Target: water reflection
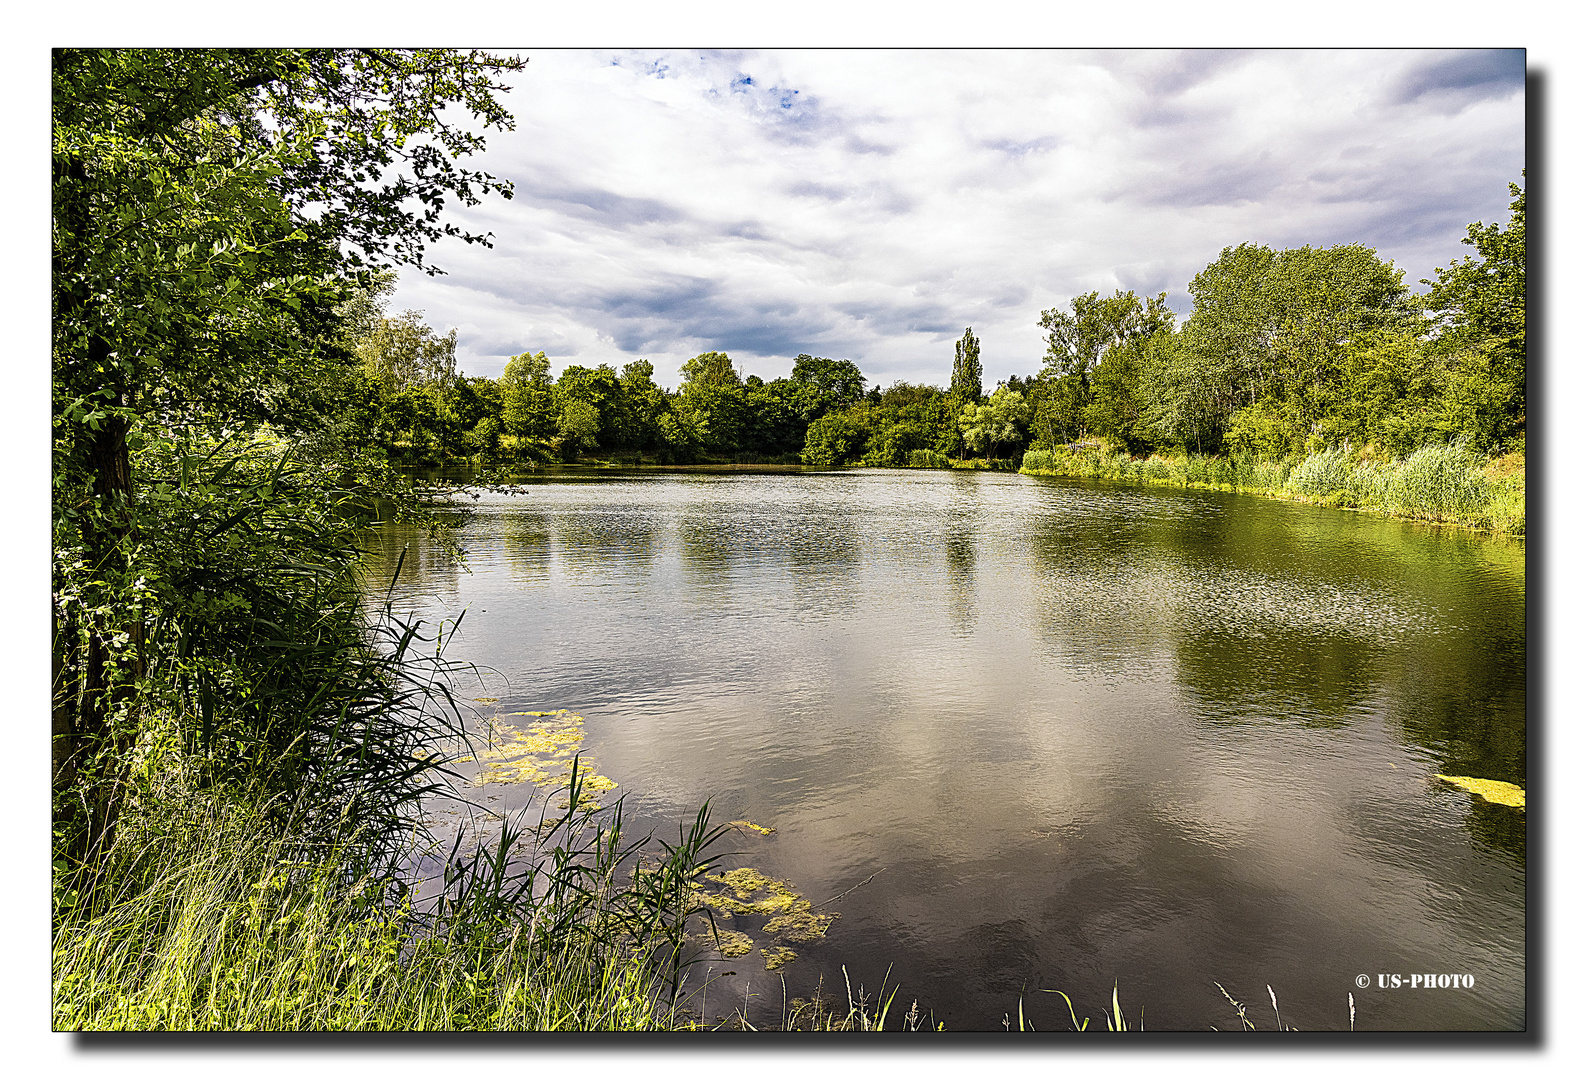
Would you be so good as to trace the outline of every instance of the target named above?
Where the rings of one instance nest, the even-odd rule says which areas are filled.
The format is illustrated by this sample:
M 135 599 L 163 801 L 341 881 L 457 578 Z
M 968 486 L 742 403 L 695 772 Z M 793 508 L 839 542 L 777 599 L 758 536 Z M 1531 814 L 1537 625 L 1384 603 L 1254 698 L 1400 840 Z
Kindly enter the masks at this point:
M 1359 1004 L 1371 1027 L 1515 1027 L 1523 1022 L 1523 819 L 1434 781 L 1434 773 L 1523 780 L 1522 556 L 1515 545 L 1352 514 L 1210 493 L 1123 489 L 1005 475 L 896 471 L 809 475 L 621 478 L 538 484 L 516 501 L 484 496 L 461 541 L 473 552 L 465 574 L 436 558 L 417 562 L 428 609 L 470 607 L 459 650 L 508 677 L 499 708 L 574 708 L 587 718 L 587 744 L 641 822 L 670 823 L 709 799 L 719 819 L 744 818 L 777 828 L 772 837 L 740 839 L 735 864 L 756 866 L 818 901 L 862 884 L 833 907 L 843 916 L 783 974 L 791 994 L 807 995 L 819 976 L 880 984 L 885 970 L 952 1027 L 997 1027 L 1024 987 L 1065 989 L 1089 1013 L 1119 979 L 1151 1027 L 1231 1025 L 1215 980 L 1244 992 L 1270 982 L 1302 1028 L 1343 1027 L 1354 972 L 1377 969 L 1474 971 L 1482 994 L 1371 996 Z M 1061 1026 L 1045 994 L 1026 998 L 1037 1026 Z M 754 954 L 731 965 L 757 987 L 771 983 Z M 708 992 L 727 1009 L 733 981 Z

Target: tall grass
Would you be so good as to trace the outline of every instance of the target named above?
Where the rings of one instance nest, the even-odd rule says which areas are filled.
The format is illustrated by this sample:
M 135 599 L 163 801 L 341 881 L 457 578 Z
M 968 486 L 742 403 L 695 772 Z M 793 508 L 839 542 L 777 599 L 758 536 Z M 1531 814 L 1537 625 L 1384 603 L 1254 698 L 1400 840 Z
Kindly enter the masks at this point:
M 1455 524 L 1517 535 L 1524 533 L 1525 492 L 1522 459 L 1489 461 L 1460 442 L 1426 445 L 1396 460 L 1377 458 L 1366 449 L 1354 451 L 1333 447 L 1297 459 L 1267 460 L 1241 455 L 1215 457 L 1192 454 L 1156 455 L 1143 459 L 1105 448 L 1033 450 L 1026 453 L 1021 471 L 1027 473 L 1235 491 L 1373 511 L 1396 517 Z
M 434 893 L 425 897 L 354 834 L 327 856 L 306 859 L 265 807 L 241 793 L 190 794 L 181 812 L 129 819 L 111 856 L 115 864 L 92 893 L 59 892 L 54 947 L 54 1027 L 75 1030 L 647 1030 L 672 1028 L 681 1022 L 688 960 L 681 950 L 705 851 L 724 830 L 708 828 L 706 807 L 673 844 L 626 836 L 619 806 L 539 816 L 533 828 L 508 820 L 489 844 L 464 853 L 458 837 Z M 572 771 L 568 805 L 578 807 L 579 769 Z

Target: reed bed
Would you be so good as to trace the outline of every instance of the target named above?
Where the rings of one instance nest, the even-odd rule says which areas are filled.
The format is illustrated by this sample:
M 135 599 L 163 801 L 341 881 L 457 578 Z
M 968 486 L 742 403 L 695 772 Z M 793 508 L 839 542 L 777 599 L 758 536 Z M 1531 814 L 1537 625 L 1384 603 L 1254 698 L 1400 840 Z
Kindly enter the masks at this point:
M 724 830 L 708 827 L 706 806 L 674 843 L 626 836 L 619 805 L 539 815 L 534 827 L 505 821 L 489 843 L 466 852 L 459 836 L 430 897 L 390 867 L 367 862 L 369 849 L 354 836 L 328 857 L 308 858 L 272 824 L 267 808 L 234 793 L 222 799 L 194 795 L 182 812 L 146 817 L 125 829 L 112 857 L 116 864 L 92 892 L 78 893 L 71 878 L 57 879 L 53 1025 L 60 1030 L 534 1030 L 667 1030 L 685 1024 L 687 958 L 682 951 L 704 852 Z M 568 805 L 579 808 L 579 775 L 572 775 Z
M 1459 442 L 1426 445 L 1400 458 L 1379 457 L 1369 447 L 1356 450 L 1333 447 L 1296 459 L 1273 461 L 1238 455 L 1216 457 L 1192 454 L 1162 455 L 1140 458 L 1105 448 L 1033 450 L 1025 454 L 1021 471 L 1033 475 L 1050 475 L 1232 491 L 1376 512 L 1395 517 L 1459 525 L 1518 536 L 1524 535 L 1525 503 L 1524 469 L 1521 455 L 1490 460 Z

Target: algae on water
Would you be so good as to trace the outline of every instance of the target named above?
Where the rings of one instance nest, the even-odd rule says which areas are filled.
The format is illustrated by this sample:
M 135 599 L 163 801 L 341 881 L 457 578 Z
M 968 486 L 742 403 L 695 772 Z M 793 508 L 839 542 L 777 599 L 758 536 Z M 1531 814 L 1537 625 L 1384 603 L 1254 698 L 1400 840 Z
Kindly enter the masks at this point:
M 752 939 L 742 932 L 724 929 L 715 930 L 718 950 L 725 958 L 736 958 L 748 954 L 754 946 Z
M 1436 774 L 1437 778 L 1480 796 L 1488 801 L 1521 809 L 1525 808 L 1525 790 L 1508 782 L 1461 776 L 1451 776 Z
M 520 712 L 503 714 L 509 716 L 529 716 L 538 718 L 523 728 L 504 722 L 499 716 L 490 720 L 487 733 L 488 748 L 475 755 L 454 759 L 458 763 L 477 761 L 481 767 L 474 781 L 477 785 L 528 783 L 545 787 L 561 787 L 569 784 L 572 766 L 584 740 L 584 718 L 566 709 L 549 712 Z M 596 772 L 593 760 L 582 754 L 579 770 L 581 790 L 578 808 L 595 808 L 599 797 L 617 787 L 616 782 Z M 567 798 L 559 808 L 569 810 Z
M 705 880 L 721 887 L 713 890 L 699 889 L 692 895 L 696 903 L 724 919 L 753 917 L 766 919 L 761 931 L 781 939 L 777 945 L 761 949 L 770 970 L 775 970 L 796 959 L 796 953 L 783 945 L 783 941 L 800 943 L 816 941 L 825 935 L 837 913 L 817 914 L 809 900 L 796 892 L 790 882 L 772 878 L 751 867 L 741 867 L 724 872 L 706 875 Z M 722 943 L 726 934 L 731 942 L 739 938 L 750 941 L 742 932 L 719 930 L 720 950 L 727 958 L 744 954 L 726 951 Z
M 793 950 L 782 947 L 770 948 L 763 948 L 761 951 L 765 958 L 765 966 L 767 970 L 776 970 L 797 959 L 797 955 Z
M 729 825 L 740 829 L 743 831 L 747 830 L 756 832 L 762 835 L 770 835 L 776 831 L 774 828 L 759 825 L 746 820 L 736 820 L 726 823 Z

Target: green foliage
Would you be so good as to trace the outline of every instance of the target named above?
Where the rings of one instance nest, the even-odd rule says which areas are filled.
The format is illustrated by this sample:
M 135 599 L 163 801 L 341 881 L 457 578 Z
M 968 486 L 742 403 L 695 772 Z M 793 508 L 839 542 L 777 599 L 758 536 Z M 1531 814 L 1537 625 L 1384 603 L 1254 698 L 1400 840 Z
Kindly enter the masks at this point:
M 1042 312 L 1039 326 L 1048 331 L 1043 377 L 1058 378 L 1073 375 L 1086 377 L 1102 363 L 1110 349 L 1146 339 L 1157 333 L 1172 332 L 1174 315 L 1165 305 L 1166 292 L 1154 298 L 1141 298 L 1131 291 L 1117 292 L 1105 299 L 1094 291 L 1071 299 L 1069 312 L 1054 308 Z
M 1463 438 L 1450 443 L 1431 443 L 1392 460 L 1334 446 L 1305 455 L 1272 460 L 1239 453 L 1228 457 L 1189 454 L 1157 455 L 1143 459 L 1107 449 L 1033 449 L 1025 453 L 1021 472 L 1180 486 L 1200 486 L 1305 500 L 1324 505 L 1359 508 L 1410 519 L 1454 523 L 1518 535 L 1524 532 L 1524 483 L 1520 458 L 1509 459 L 1516 465 L 1496 469 Z
M 687 389 L 705 387 L 735 387 L 743 385 L 740 375 L 725 352 L 705 352 L 688 360 L 681 366 L 682 382 L 681 394 Z
M 865 418 L 852 411 L 830 413 L 812 422 L 808 429 L 805 447 L 801 454 L 802 464 L 822 468 L 841 466 L 863 455 L 871 432 Z
M 949 393 L 958 407 L 978 402 L 982 395 L 983 370 L 980 359 L 979 341 L 968 326 L 962 338 L 956 343 L 955 359 Z
M 279 652 L 222 653 L 220 642 L 172 628 L 229 612 L 253 611 L 290 576 L 295 544 L 320 555 L 336 543 L 334 531 L 310 514 L 300 536 L 263 504 L 283 500 L 286 455 L 277 454 L 278 480 L 234 485 L 250 458 L 207 477 L 211 509 L 170 516 L 193 499 L 192 460 L 217 441 L 250 435 L 303 440 L 309 459 L 338 481 L 371 475 L 353 426 L 325 422 L 338 411 L 375 425 L 378 414 L 348 341 L 376 324 L 376 297 L 388 281 L 369 270 L 396 260 L 421 264 L 423 243 L 445 234 L 486 242 L 438 219 L 447 196 L 469 203 L 508 187 L 460 164 L 483 140 L 454 122 L 462 114 L 506 127 L 495 76 L 523 62 L 439 51 L 59 49 L 53 53 L 52 198 L 55 616 L 53 671 L 54 792 L 62 853 L 78 861 L 109 845 L 140 752 L 161 716 L 203 714 L 215 686 L 267 686 Z M 173 581 L 202 564 L 204 542 L 223 547 L 232 530 L 252 530 L 257 552 L 221 573 L 229 583 L 212 598 L 199 587 L 190 613 Z M 318 713 L 281 710 L 261 737 L 299 754 Z M 314 623 L 251 624 L 260 643 L 314 639 Z M 181 472 L 152 484 L 137 471 L 149 462 L 180 460 Z M 308 601 L 290 600 L 275 612 L 293 621 L 317 615 Z M 182 681 L 197 659 L 228 675 Z M 428 401 L 406 401 L 409 417 L 426 422 Z M 449 435 L 435 406 L 431 424 L 440 443 Z M 179 554 L 160 553 L 179 539 Z
M 1504 396 L 1513 431 L 1521 435 L 1525 402 L 1525 192 L 1516 184 L 1511 184 L 1510 218 L 1505 230 L 1495 223 L 1487 226 L 1479 222 L 1469 225 L 1463 243 L 1475 248 L 1479 258 L 1469 257 L 1438 270 L 1425 304 L 1436 314 L 1448 343 L 1467 346 L 1488 354 L 1486 381 L 1497 385 L 1497 396 Z M 1504 438 L 1510 443 L 1511 432 Z
M 789 380 L 792 385 L 792 398 L 799 414 L 807 424 L 835 409 L 848 407 L 863 399 L 866 379 L 855 364 L 848 360 L 833 360 L 801 354 L 797 357 Z
M 155 812 L 129 815 L 124 838 L 109 855 L 115 890 L 98 887 L 60 912 L 53 950 L 55 1027 L 76 1030 L 651 1030 L 678 1026 L 690 957 L 681 952 L 687 926 L 699 918 L 695 897 L 708 849 L 725 830 L 709 827 L 706 806 L 672 844 L 626 834 L 620 806 L 541 817 L 535 828 L 505 820 L 494 842 L 464 853 L 457 837 L 437 894 L 423 897 L 382 859 L 370 859 L 354 833 L 329 849 L 304 849 L 274 823 L 277 813 L 239 792 L 217 801 L 198 791 L 171 791 Z M 568 804 L 579 805 L 572 776 Z M 73 895 L 66 880 L 58 895 Z
M 1215 451 L 1232 431 L 1232 415 L 1243 407 L 1260 406 L 1258 413 L 1238 426 L 1234 448 L 1300 452 L 1323 445 L 1322 420 L 1343 395 L 1342 358 L 1344 351 L 1372 334 L 1418 325 L 1417 305 L 1404 288 L 1401 271 L 1378 259 L 1372 249 L 1357 245 L 1277 251 L 1247 243 L 1227 250 L 1190 282 L 1196 308 L 1180 335 L 1182 377 L 1169 380 L 1164 426 L 1177 442 L 1189 432 L 1198 451 Z
M 505 431 L 520 439 L 547 439 L 553 434 L 555 423 L 554 396 L 548 356 L 540 351 L 534 354 L 524 353 L 510 358 L 500 379 L 502 403 L 501 422 Z
M 367 375 L 382 384 L 388 394 L 426 385 L 451 386 L 456 379 L 455 350 L 459 333 L 453 329 L 441 338 L 421 320 L 422 312 L 406 311 L 392 318 L 379 316 L 356 343 L 355 352 Z
M 924 448 L 911 451 L 908 462 L 908 467 L 934 469 L 946 469 L 951 467 L 949 459 L 933 450 Z
M 963 439 L 969 449 L 994 457 L 999 449 L 1013 447 L 1023 441 L 1030 414 L 1021 393 L 1000 386 L 987 401 L 980 404 L 965 404 L 959 422 Z

